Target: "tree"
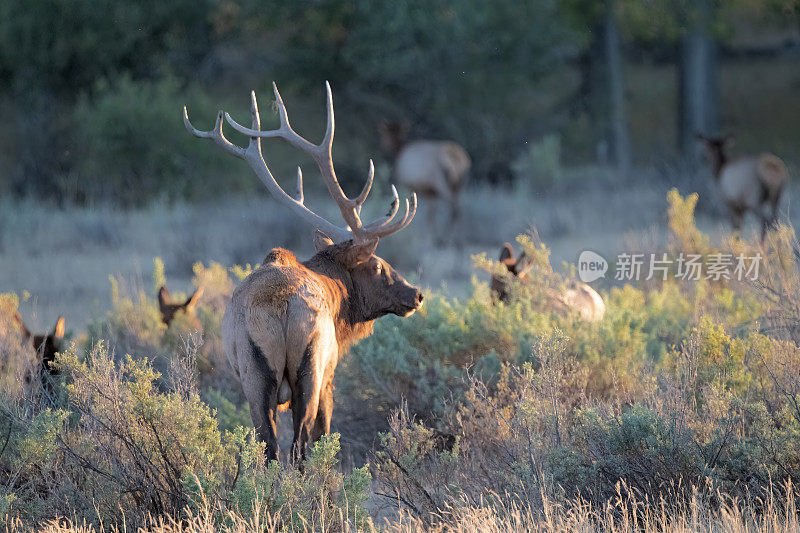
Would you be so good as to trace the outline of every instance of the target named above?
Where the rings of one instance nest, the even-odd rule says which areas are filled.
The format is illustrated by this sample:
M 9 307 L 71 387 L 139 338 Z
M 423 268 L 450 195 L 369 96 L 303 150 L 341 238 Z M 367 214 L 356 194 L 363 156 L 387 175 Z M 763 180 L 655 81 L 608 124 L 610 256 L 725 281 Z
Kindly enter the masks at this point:
M 617 10 L 619 3 L 615 0 L 605 0 L 601 3 L 584 0 L 562 0 L 562 11 L 574 28 L 589 28 L 589 37 L 579 60 L 582 79 L 580 93 L 583 107 L 589 114 L 595 127 L 598 146 L 598 156 L 604 159 L 608 154 L 622 176 L 628 174 L 631 164 L 631 153 L 629 132 L 625 109 L 625 87 L 623 67 L 623 56 Z
M 717 135 L 719 127 L 719 95 L 717 77 L 717 46 L 710 33 L 714 10 L 711 0 L 697 0 L 685 14 L 687 18 L 686 29 L 681 39 L 678 72 L 678 145 L 684 158 L 691 164 L 697 160 L 699 148 L 696 138 L 696 134 Z
M 557 13 L 556 0 L 534 0 L 523 2 L 516 0 L 401 0 L 390 2 L 376 2 L 369 0 L 317 0 L 306 2 L 282 0 L 281 28 L 288 36 L 279 71 L 282 79 L 290 78 L 304 84 L 312 80 L 317 88 L 322 75 L 334 84 L 340 103 L 336 109 L 357 108 L 362 122 L 365 111 L 374 117 L 403 118 L 411 122 L 415 135 L 452 138 L 464 144 L 473 158 L 475 174 L 483 174 L 494 158 L 510 156 L 508 147 L 516 146 L 540 97 L 536 92 L 536 85 L 556 68 L 560 47 L 571 37 Z
M 13 99 L 16 116 L 6 117 L 15 132 L 13 149 L 17 159 L 16 169 L 0 175 L 0 179 L 10 180 L 11 190 L 19 194 L 30 193 L 42 196 L 58 196 L 61 182 L 71 169 L 69 140 L 74 130 L 69 111 L 79 95 L 90 92 L 98 81 L 128 73 L 137 78 L 151 79 L 170 73 L 187 74 L 195 69 L 212 45 L 213 32 L 210 13 L 215 4 L 214 0 L 142 0 L 134 3 L 121 0 L 2 0 L 0 4 L 0 88 Z

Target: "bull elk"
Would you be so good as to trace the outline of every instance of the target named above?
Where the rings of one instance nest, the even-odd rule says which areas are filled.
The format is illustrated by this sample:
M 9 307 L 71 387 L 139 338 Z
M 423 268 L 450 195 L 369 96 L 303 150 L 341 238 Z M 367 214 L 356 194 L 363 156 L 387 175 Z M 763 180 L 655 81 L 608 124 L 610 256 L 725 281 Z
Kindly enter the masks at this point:
M 727 153 L 733 142 L 732 137 L 716 138 L 697 135 L 698 139 L 704 143 L 713 164 L 713 171 L 717 187 L 728 209 L 732 225 L 735 230 L 740 230 L 745 213 L 749 211 L 761 220 L 761 237 L 763 241 L 769 227 L 775 224 L 778 214 L 778 207 L 783 190 L 788 178 L 788 171 L 784 162 L 778 157 L 769 153 L 763 153 L 756 156 L 748 156 L 732 158 Z
M 37 358 L 40 362 L 38 371 L 46 390 L 49 386 L 47 379 L 48 376 L 57 374 L 51 365 L 55 360 L 55 356 L 57 352 L 61 351 L 65 332 L 65 320 L 62 316 L 58 318 L 53 330 L 49 333 L 39 334 L 33 334 L 27 327 L 18 311 L 14 315 L 14 319 L 27 342 L 30 342 L 37 355 Z
M 204 290 L 202 286 L 195 290 L 193 294 L 187 298 L 185 302 L 177 302 L 173 301 L 168 290 L 165 286 L 161 286 L 157 296 L 162 321 L 168 328 L 178 312 L 182 312 L 189 316 L 194 316 L 196 311 L 196 306 L 203 294 Z
M 545 288 L 545 297 L 548 308 L 563 316 L 576 314 L 583 320 L 589 322 L 601 321 L 605 313 L 605 305 L 600 295 L 588 285 L 576 280 L 568 280 L 564 289 Z M 514 251 L 510 243 L 504 243 L 500 252 L 499 261 L 508 269 L 509 273 L 521 281 L 526 283 L 530 279 L 528 273 L 534 265 L 532 258 L 527 257 L 524 251 L 520 254 L 519 258 L 515 258 Z M 491 279 L 491 289 L 501 301 L 509 302 L 509 295 L 507 281 L 501 276 L 493 275 Z
M 188 130 L 197 137 L 212 139 L 228 153 L 246 161 L 274 198 L 316 229 L 315 240 L 316 255 L 301 263 L 290 251 L 278 248 L 269 252 L 260 268 L 249 275 L 235 290 L 224 314 L 222 326 L 223 345 L 231 363 L 237 371 L 250 407 L 252 420 L 259 438 L 265 442 L 269 459 L 278 459 L 276 411 L 279 403 L 290 402 L 294 428 L 292 460 L 304 459 L 309 444 L 329 432 L 333 405 L 333 378 L 337 363 L 352 344 L 371 333 L 374 320 L 387 314 L 409 316 L 422 306 L 423 296 L 385 261 L 374 254 L 379 240 L 408 226 L 416 213 L 417 199 L 405 200 L 405 212 L 398 219 L 399 198 L 394 186 L 391 207 L 386 215 L 366 224 L 360 219 L 361 209 L 373 184 L 374 168 L 371 160 L 365 186 L 355 198 L 349 198 L 342 190 L 335 174 L 332 153 L 334 119 L 331 87 L 327 84 L 327 126 L 324 138 L 319 145 L 313 144 L 295 132 L 289 123 L 286 108 L 274 83 L 273 87 L 280 120 L 279 129 L 262 131 L 255 93 L 251 93 L 252 126 L 248 128 L 235 122 L 229 114 L 219 111 L 213 131 L 201 131 L 193 127 L 184 108 L 184 121 Z M 346 224 L 340 227 L 314 213 L 304 203 L 301 172 L 298 166 L 296 197 L 288 195 L 276 181 L 262 156 L 261 138 L 281 138 L 314 160 L 330 195 L 337 205 Z M 223 134 L 223 120 L 250 138 L 246 148 L 231 143 Z
M 379 124 L 379 132 L 383 149 L 394 161 L 393 179 L 400 184 L 431 200 L 442 199 L 450 205 L 450 217 L 452 223 L 459 217 L 459 205 L 458 198 L 459 192 L 471 167 L 471 159 L 463 147 L 452 141 L 420 140 L 406 142 L 407 127 L 399 123 L 384 123 Z M 431 207 L 428 212 L 430 220 L 433 216 L 433 212 Z

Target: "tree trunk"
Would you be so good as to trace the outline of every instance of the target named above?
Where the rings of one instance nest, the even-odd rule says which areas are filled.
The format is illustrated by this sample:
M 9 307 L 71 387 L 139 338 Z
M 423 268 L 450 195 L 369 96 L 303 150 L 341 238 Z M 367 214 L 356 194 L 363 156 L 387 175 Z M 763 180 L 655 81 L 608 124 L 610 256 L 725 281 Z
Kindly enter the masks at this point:
M 619 30 L 614 9 L 614 0 L 607 0 L 604 25 L 606 72 L 609 112 L 608 116 L 609 142 L 614 161 L 620 174 L 626 177 L 630 171 L 631 161 L 631 152 L 628 126 L 626 121 L 625 104 L 625 87 L 623 74 L 622 55 Z
M 719 126 L 717 68 L 717 48 L 708 31 L 712 15 L 712 8 L 709 0 L 702 0 L 697 3 L 688 29 L 681 42 L 678 78 L 679 87 L 678 126 L 678 146 L 685 161 L 692 166 L 696 165 L 700 151 L 696 138 L 696 134 L 717 135 Z
M 631 164 L 631 153 L 629 133 L 625 110 L 625 88 L 623 72 L 623 62 L 620 35 L 614 8 L 615 0 L 606 0 L 606 10 L 602 17 L 596 21 L 592 33 L 592 41 L 581 66 L 583 78 L 581 89 L 581 93 L 588 103 L 587 108 L 597 135 L 596 158 L 599 164 L 613 163 L 622 176 L 629 174 Z

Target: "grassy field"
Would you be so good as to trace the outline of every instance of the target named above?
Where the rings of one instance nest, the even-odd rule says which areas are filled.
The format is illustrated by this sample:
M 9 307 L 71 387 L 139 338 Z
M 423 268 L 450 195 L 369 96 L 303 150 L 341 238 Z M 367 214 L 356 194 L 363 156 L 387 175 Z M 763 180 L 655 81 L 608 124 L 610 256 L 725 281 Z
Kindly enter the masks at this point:
M 225 265 L 259 263 L 272 247 L 287 247 L 303 258 L 312 255 L 311 231 L 293 219 L 268 196 L 246 200 L 225 200 L 216 204 L 160 206 L 134 211 L 71 208 L 60 210 L 30 202 L 5 201 L 0 208 L 0 292 L 29 293 L 29 299 L 21 305 L 23 314 L 37 331 L 48 328 L 60 314 L 67 317 L 70 330 L 84 332 L 89 319 L 110 309 L 109 275 L 117 275 L 132 292 L 143 290 L 154 297 L 150 279 L 154 257 L 163 258 L 170 290 L 188 291 L 194 263 L 215 261 Z M 608 174 L 589 168 L 571 170 L 561 191 L 537 194 L 525 189 L 510 191 L 473 186 L 463 194 L 464 217 L 451 238 L 443 244 L 431 237 L 426 203 L 421 204 L 417 219 L 409 229 L 383 242 L 377 252 L 422 286 L 437 289 L 445 285 L 449 293 L 463 297 L 475 272 L 470 255 L 483 252 L 494 258 L 501 244 L 534 227 L 551 249 L 554 267 L 559 268 L 562 262 L 575 263 L 580 252 L 588 248 L 608 257 L 625 250 L 657 249 L 666 237 L 666 192 L 671 185 L 647 171 L 627 185 L 613 184 Z M 699 214 L 699 226 L 716 235 L 725 230 L 727 223 L 713 199 L 700 199 L 706 210 Z M 337 220 L 327 198 L 310 198 L 309 203 Z M 785 220 L 791 220 L 793 191 L 787 191 L 782 207 Z M 371 207 L 382 206 L 380 192 L 375 192 Z M 756 231 L 752 218 L 744 233 Z M 441 232 L 442 217 L 434 221 Z

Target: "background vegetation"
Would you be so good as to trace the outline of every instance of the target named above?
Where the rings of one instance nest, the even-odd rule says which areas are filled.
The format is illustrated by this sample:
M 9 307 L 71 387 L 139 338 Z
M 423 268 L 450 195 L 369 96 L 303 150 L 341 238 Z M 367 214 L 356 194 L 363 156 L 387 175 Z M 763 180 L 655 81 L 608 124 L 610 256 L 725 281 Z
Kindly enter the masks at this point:
M 546 187 L 554 179 L 528 162 L 547 147 L 545 158 L 613 165 L 623 177 L 633 165 L 673 166 L 697 156 L 693 133 L 735 133 L 745 149 L 772 149 L 794 164 L 800 109 L 792 96 L 798 84 L 796 63 L 800 50 L 796 4 L 791 0 L 740 0 L 725 2 L 538 0 L 531 2 L 467 2 L 406 0 L 385 5 L 359 0 L 316 0 L 307 2 L 234 0 L 159 2 L 12 0 L 0 7 L 0 107 L 9 125 L 0 138 L 0 194 L 35 196 L 60 203 L 139 205 L 158 199 L 207 199 L 224 190 L 231 194 L 258 191 L 257 183 L 215 151 L 185 134 L 180 123 L 180 108 L 187 103 L 199 124 L 210 124 L 216 106 L 243 113 L 250 87 L 270 99 L 269 82 L 278 81 L 302 131 L 321 132 L 322 79 L 332 81 L 340 125 L 337 158 L 344 182 L 360 181 L 367 157 L 380 155 L 374 132 L 381 120 L 403 121 L 411 127 L 412 137 L 452 138 L 465 145 L 474 160 L 474 181 L 532 180 Z M 291 169 L 297 157 L 270 151 L 270 160 L 280 176 Z

